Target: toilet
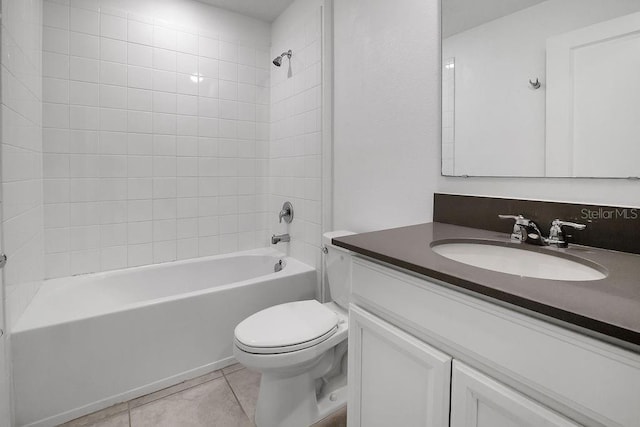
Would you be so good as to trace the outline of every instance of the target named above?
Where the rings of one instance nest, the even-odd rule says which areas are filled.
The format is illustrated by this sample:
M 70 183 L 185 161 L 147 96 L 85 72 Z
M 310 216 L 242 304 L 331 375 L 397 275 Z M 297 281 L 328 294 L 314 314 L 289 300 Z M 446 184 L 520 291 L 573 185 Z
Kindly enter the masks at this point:
M 237 361 L 246 367 L 262 374 L 255 418 L 257 427 L 302 427 L 311 425 L 347 404 L 347 361 L 348 303 L 350 288 L 350 251 L 331 245 L 332 238 L 354 234 L 346 231 L 335 231 L 323 234 L 323 243 L 326 250 L 323 260 L 332 300 L 323 304 L 315 300 L 298 301 L 274 306 L 254 314 L 237 325 L 234 335 L 234 355 Z

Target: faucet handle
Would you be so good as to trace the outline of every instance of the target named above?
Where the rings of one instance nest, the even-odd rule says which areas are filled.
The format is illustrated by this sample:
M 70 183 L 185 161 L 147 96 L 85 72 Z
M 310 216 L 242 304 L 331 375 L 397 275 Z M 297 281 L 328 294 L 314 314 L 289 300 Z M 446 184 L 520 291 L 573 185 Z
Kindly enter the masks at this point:
M 552 221 L 548 240 L 548 244 L 552 244 L 558 247 L 564 248 L 568 247 L 568 243 L 566 239 L 566 236 L 562 228 L 565 226 L 573 228 L 577 230 L 584 230 L 586 227 L 586 225 L 572 222 L 565 221 L 558 219 Z
M 501 219 L 510 219 L 515 220 L 513 231 L 511 235 L 512 240 L 522 242 L 526 242 L 528 235 L 527 231 L 525 227 L 530 226 L 532 221 L 526 218 L 522 215 L 497 215 Z
M 586 225 L 572 222 L 565 221 L 558 219 L 556 219 L 552 221 L 552 227 L 561 227 L 566 226 L 571 227 L 578 230 L 584 230 L 586 227 Z
M 282 209 L 279 214 L 279 223 L 282 223 L 283 218 L 287 224 L 292 222 L 294 213 L 292 204 L 288 201 L 283 204 L 283 205 Z
M 530 220 L 526 218 L 522 215 L 501 215 L 503 214 L 497 216 L 501 219 L 511 219 L 515 220 L 515 224 L 518 225 L 525 225 L 525 226 L 530 224 L 531 220 Z

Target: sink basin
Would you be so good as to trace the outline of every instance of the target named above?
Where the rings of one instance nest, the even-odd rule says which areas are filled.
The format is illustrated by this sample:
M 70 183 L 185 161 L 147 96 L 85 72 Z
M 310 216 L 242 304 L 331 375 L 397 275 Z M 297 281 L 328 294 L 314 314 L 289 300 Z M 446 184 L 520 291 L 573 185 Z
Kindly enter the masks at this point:
M 473 266 L 493 271 L 527 277 L 541 279 L 569 281 L 586 281 L 601 280 L 607 276 L 604 269 L 587 260 L 565 254 L 562 256 L 540 252 L 534 247 L 527 249 L 498 243 L 484 242 L 454 241 L 444 241 L 431 244 L 433 251 L 449 259 Z

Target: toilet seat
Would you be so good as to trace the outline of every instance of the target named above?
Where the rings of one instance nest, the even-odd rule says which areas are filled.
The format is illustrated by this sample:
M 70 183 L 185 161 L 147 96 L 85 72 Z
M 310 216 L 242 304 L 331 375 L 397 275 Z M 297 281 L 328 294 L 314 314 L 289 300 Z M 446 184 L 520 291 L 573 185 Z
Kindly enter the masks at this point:
M 256 354 L 274 354 L 291 352 L 315 346 L 335 334 L 338 328 L 338 315 L 327 307 L 315 300 L 308 300 L 277 305 L 258 312 L 241 322 L 235 329 L 235 343 L 238 348 L 246 352 Z

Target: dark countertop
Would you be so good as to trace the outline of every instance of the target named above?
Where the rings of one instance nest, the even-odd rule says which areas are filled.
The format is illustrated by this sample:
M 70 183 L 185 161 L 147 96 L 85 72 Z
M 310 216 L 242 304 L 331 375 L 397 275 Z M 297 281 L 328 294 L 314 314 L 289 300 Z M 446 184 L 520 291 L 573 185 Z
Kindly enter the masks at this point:
M 640 344 L 640 255 L 576 245 L 563 249 L 530 245 L 511 242 L 509 234 L 434 222 L 430 223 L 347 236 L 333 239 L 333 244 L 377 260 L 438 280 L 572 324 L 636 346 Z M 589 264 L 609 273 L 605 279 L 592 281 L 563 281 L 529 278 L 482 269 L 448 259 L 431 250 L 431 243 L 448 239 L 479 239 L 501 245 L 513 245 L 523 249 L 556 254 L 566 258 L 581 257 Z

